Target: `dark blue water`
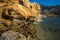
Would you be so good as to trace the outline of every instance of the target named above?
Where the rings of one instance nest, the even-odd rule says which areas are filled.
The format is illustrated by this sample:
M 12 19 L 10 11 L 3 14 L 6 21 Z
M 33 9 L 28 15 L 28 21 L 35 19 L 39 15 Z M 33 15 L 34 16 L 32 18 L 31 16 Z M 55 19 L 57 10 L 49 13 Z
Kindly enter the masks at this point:
M 60 18 L 58 17 L 49 17 L 47 18 L 42 18 L 43 21 L 39 22 L 41 25 L 49 27 L 53 27 L 57 29 L 60 29 Z
M 60 40 L 60 18 L 58 17 L 48 17 L 40 19 L 43 21 L 39 21 L 37 25 L 35 25 L 39 34 L 39 38 L 42 40 Z

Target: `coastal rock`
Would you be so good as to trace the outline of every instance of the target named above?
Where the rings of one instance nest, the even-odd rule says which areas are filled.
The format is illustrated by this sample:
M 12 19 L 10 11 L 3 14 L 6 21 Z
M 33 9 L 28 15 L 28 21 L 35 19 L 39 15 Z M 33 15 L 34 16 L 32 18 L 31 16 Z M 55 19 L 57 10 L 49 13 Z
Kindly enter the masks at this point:
M 13 31 L 9 30 L 11 31 L 7 31 L 3 33 L 2 34 L 0 38 L 0 40 L 37 40 L 35 38 L 31 38 L 29 35 L 27 38 L 25 36 L 18 32 Z
M 1 34 L 0 40 L 35 40 L 36 36 L 37 36 L 36 33 L 37 33 L 35 29 L 34 28 L 33 23 L 37 21 L 38 19 L 37 18 L 40 12 L 40 5 L 38 4 L 29 2 L 29 0 L 0 0 L 0 36 Z M 10 30 L 12 31 L 9 31 Z
M 26 37 L 23 35 L 17 32 L 12 31 L 8 31 L 3 33 L 2 34 L 0 38 L 0 40 L 26 40 Z

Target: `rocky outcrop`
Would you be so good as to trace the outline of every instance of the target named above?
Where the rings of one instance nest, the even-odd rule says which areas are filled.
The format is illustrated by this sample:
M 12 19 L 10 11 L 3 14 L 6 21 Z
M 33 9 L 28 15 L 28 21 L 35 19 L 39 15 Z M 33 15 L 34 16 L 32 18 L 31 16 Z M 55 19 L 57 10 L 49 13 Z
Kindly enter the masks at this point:
M 1 34 L 3 35 L 0 37 L 0 40 L 26 40 L 26 37 L 23 35 L 17 32 L 12 31 L 8 31 Z
M 18 32 L 12 31 L 11 30 L 3 33 L 2 34 L 0 38 L 0 40 L 36 40 L 34 37 L 34 39 L 29 36 L 27 38 L 23 35 Z
M 37 34 L 36 29 L 35 31 L 33 24 L 32 26 L 33 22 L 37 21 L 38 14 L 40 13 L 40 5 L 36 4 L 37 3 L 32 3 L 27 0 L 1 0 L 0 3 L 0 33 L 1 37 L 0 38 L 3 38 L 1 40 L 36 40 L 37 39 L 37 37 L 36 32 Z M 20 38 L 19 37 L 17 36 L 20 36 Z M 22 36 L 22 39 L 20 39 L 21 38 Z M 18 39 L 16 39 L 17 37 Z M 10 30 L 12 31 L 9 31 Z M 14 36 L 14 37 L 13 38 L 13 36 Z M 36 38 L 36 39 L 35 39 L 35 38 Z

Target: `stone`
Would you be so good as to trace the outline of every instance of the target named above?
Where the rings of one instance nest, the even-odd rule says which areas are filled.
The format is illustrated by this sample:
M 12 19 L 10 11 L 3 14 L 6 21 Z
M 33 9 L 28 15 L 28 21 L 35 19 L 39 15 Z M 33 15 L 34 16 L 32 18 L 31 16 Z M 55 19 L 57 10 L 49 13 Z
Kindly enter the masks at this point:
M 28 1 L 30 0 L 19 0 L 21 1 L 17 0 L 1 0 L 0 3 L 0 24 L 4 25 L 2 26 L 0 26 L 0 33 L 1 37 L 0 38 L 2 40 L 37 40 L 35 39 L 37 35 L 35 34 L 37 33 L 36 30 L 35 30 L 33 25 L 32 24 L 37 21 L 38 14 L 40 13 L 40 5 L 35 4 L 37 3 L 32 3 Z M 10 31 L 9 32 L 9 30 L 10 30 Z M 3 31 L 3 32 L 2 33 L 2 31 Z M 1 34 L 2 34 L 3 35 L 1 35 Z
M 2 34 L 0 38 L 0 40 L 26 40 L 26 37 L 23 35 L 17 32 L 11 31 L 7 31 L 3 33 Z

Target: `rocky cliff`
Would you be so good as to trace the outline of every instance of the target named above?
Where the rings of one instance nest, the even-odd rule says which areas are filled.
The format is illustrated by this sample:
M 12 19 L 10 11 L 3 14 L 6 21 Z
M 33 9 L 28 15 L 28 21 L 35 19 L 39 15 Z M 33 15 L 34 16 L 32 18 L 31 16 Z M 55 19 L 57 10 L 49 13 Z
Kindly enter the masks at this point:
M 38 36 L 36 35 L 37 31 L 35 30 L 33 24 L 32 26 L 33 22 L 36 22 L 39 14 L 40 12 L 40 5 L 37 5 L 39 4 L 29 2 L 29 0 L 0 0 L 0 40 L 38 40 Z

